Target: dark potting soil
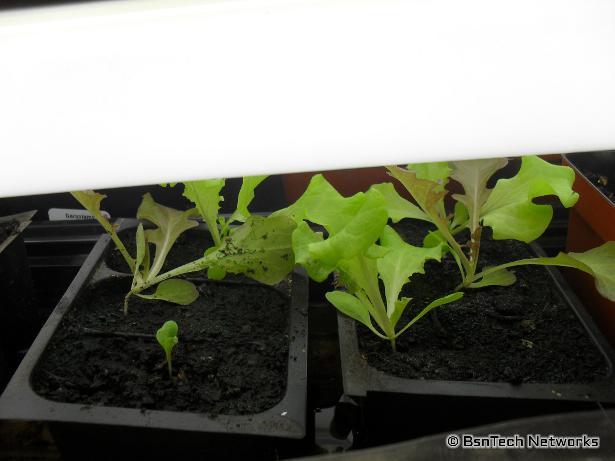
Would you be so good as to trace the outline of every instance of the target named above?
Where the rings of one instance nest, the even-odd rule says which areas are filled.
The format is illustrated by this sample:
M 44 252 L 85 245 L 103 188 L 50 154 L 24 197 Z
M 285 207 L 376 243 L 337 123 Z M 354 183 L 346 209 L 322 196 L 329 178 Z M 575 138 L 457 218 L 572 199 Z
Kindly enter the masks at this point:
M 108 279 L 86 290 L 60 324 L 33 375 L 33 387 L 37 393 L 52 400 L 84 404 L 216 414 L 254 414 L 272 407 L 284 397 L 287 378 L 289 311 L 289 298 L 273 288 L 252 284 L 220 283 L 204 282 L 198 286 L 202 296 L 190 306 L 180 306 L 160 301 L 152 302 L 135 297 L 131 298 L 127 317 L 122 312 L 123 296 L 129 288 L 129 280 Z M 163 350 L 154 337 L 156 331 L 167 320 L 176 320 L 179 327 L 179 342 L 173 351 L 173 380 L 169 377 Z
M 213 244 L 211 237 L 207 231 L 194 229 L 185 232 L 179 236 L 168 255 L 163 266 L 163 271 L 169 270 L 202 257 L 206 249 L 210 248 Z M 127 264 L 119 251 L 113 244 L 112 248 L 109 252 L 105 260 L 108 267 L 113 270 L 124 273 L 129 272 Z M 136 254 L 136 228 L 119 233 L 119 235 L 127 250 L 134 257 Z M 153 260 L 155 252 L 155 247 L 152 244 L 149 251 Z
M 420 320 L 397 339 L 397 352 L 393 352 L 389 343 L 378 338 L 360 324 L 358 332 L 361 352 L 371 366 L 392 375 L 414 379 L 458 380 L 521 383 L 587 383 L 601 380 L 608 374 L 608 367 L 604 357 L 596 348 L 576 315 L 559 294 L 545 268 L 538 266 L 522 266 L 513 268 L 518 281 L 511 287 L 490 287 L 466 291 L 462 300 L 437 308 L 435 319 L 429 315 Z M 431 261 L 425 265 L 425 274 L 414 274 L 402 293 L 412 299 L 398 326 L 402 327 L 429 302 L 453 291 L 460 281 L 458 270 L 453 258 L 448 255 L 443 264 Z M 484 236 L 481 247 L 481 268 L 533 256 L 527 245 L 516 241 L 494 241 Z M 419 246 L 428 229 L 425 225 L 413 222 L 401 222 L 396 229 L 408 243 Z
M 18 228 L 19 228 L 20 222 L 16 220 L 13 220 L 1 223 L 0 224 L 0 244 L 6 239 L 12 235 L 17 232 Z
M 589 181 L 593 184 L 613 203 L 615 203 L 615 185 L 609 180 L 607 176 L 595 173 L 589 170 L 583 170 L 583 173 Z

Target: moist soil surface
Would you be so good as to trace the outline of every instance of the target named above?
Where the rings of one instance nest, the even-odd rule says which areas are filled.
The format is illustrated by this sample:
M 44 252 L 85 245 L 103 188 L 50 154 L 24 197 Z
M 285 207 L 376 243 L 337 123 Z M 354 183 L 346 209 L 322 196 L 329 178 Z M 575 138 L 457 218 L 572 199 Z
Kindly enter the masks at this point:
M 362 325 L 358 327 L 360 350 L 370 365 L 391 375 L 414 379 L 456 380 L 521 383 L 587 383 L 599 381 L 606 377 L 608 368 L 605 358 L 598 350 L 573 311 L 562 298 L 545 268 L 540 266 L 521 266 L 513 269 L 518 281 L 510 287 L 489 287 L 467 291 L 460 301 L 437 308 L 435 317 L 429 315 L 420 320 L 397 339 L 397 352 L 392 352 L 390 343 L 378 338 Z M 425 274 L 414 274 L 401 295 L 413 298 L 399 323 L 400 329 L 429 302 L 453 291 L 461 279 L 453 258 L 448 255 L 442 264 L 431 261 L 425 265 Z M 535 256 L 525 244 L 515 241 L 494 241 L 484 235 L 482 241 L 479 267 L 491 266 L 527 257 Z M 425 225 L 404 221 L 395 228 L 409 244 L 420 245 L 428 229 Z
M 86 289 L 63 319 L 33 374 L 33 386 L 36 392 L 48 399 L 83 404 L 217 414 L 254 414 L 272 407 L 283 398 L 286 388 L 289 338 L 289 297 L 270 287 L 247 283 L 197 282 L 201 296 L 190 306 L 181 306 L 161 301 L 150 301 L 132 297 L 127 317 L 122 312 L 123 298 L 130 285 L 129 278 L 111 278 Z M 166 320 L 175 320 L 179 327 L 179 342 L 173 350 L 173 379 L 169 378 L 164 352 L 153 336 Z
M 204 255 L 205 250 L 213 246 L 213 242 L 209 234 L 206 230 L 199 230 L 195 229 L 184 232 L 180 235 L 168 254 L 162 269 L 163 272 L 200 258 Z M 105 261 L 108 267 L 113 270 L 120 272 L 130 273 L 127 264 L 121 254 L 117 249 L 113 243 Z M 120 232 L 119 235 L 127 250 L 134 257 L 136 254 L 136 226 L 135 228 Z M 150 245 L 150 253 L 152 260 L 155 253 L 155 246 Z

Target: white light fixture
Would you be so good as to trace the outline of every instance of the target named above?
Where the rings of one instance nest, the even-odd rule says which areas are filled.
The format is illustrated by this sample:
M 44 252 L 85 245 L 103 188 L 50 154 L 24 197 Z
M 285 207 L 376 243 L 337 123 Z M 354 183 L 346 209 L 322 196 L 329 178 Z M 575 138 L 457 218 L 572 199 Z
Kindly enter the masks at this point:
M 162 181 L 302 171 L 436 160 L 614 148 L 615 136 L 615 2 L 608 0 L 431 0 L 272 0 L 166 1 L 124 0 L 0 12 L 0 197 L 81 189 L 157 183 Z

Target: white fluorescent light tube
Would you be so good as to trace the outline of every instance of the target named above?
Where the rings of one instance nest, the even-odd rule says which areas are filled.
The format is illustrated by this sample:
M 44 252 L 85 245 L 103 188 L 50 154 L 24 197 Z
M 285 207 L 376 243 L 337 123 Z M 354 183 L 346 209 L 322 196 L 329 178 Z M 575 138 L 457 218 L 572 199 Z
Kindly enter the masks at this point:
M 453 159 L 615 148 L 615 2 L 611 0 L 356 0 L 271 0 L 165 1 L 127 0 L 0 11 L 0 196 L 6 196 L 206 178 L 278 173 Z

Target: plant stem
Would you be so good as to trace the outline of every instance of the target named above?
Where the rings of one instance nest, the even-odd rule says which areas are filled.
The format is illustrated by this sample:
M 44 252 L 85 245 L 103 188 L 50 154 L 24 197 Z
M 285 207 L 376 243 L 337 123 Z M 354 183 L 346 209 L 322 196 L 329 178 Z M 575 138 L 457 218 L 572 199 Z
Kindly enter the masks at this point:
M 201 258 L 159 275 L 131 289 L 126 296 L 124 300 L 124 312 L 126 315 L 128 308 L 128 300 L 131 295 L 138 294 L 145 290 L 166 280 L 181 275 L 202 270 L 208 267 L 215 258 L 210 258 L 208 255 Z
M 529 258 L 502 264 L 497 266 L 490 267 L 477 274 L 473 275 L 473 277 L 468 279 L 465 284 L 460 285 L 457 289 L 460 289 L 468 286 L 475 281 L 479 280 L 488 275 L 498 271 L 513 267 L 525 265 L 535 265 L 554 266 L 569 267 L 581 270 L 590 274 L 592 273 L 575 264 L 566 263 L 565 261 L 557 260 L 556 257 L 538 257 L 536 258 Z
M 211 226 L 208 225 L 208 229 L 210 230 L 210 233 L 214 242 L 214 247 L 219 247 L 221 243 L 221 239 L 219 230 L 216 222 L 213 224 L 215 225 Z
M 432 218 L 432 221 L 445 239 L 452 251 L 457 254 L 466 272 L 469 272 L 471 268 L 470 262 L 457 241 L 455 239 L 446 226 Z
M 133 291 L 139 288 L 139 286 L 137 286 L 130 290 L 130 292 L 129 291 L 126 295 L 124 299 L 123 310 L 124 315 L 126 316 L 128 312 L 128 301 L 130 297 L 133 293 L 137 293 L 143 290 L 135 291 Z
M 367 265 L 365 256 L 360 255 L 360 266 L 363 273 L 363 277 L 366 283 L 364 284 L 363 288 L 369 300 L 374 307 L 372 314 L 380 327 L 390 341 L 394 351 L 396 350 L 395 341 L 395 332 L 388 316 L 386 306 L 381 295 L 377 276 L 373 277 Z
M 469 221 L 458 226 L 453 230 L 451 230 L 451 235 L 454 236 L 466 229 L 469 223 Z
M 86 200 L 82 200 L 82 195 L 84 192 L 87 196 L 87 191 L 81 192 L 71 192 L 71 194 L 85 209 L 91 213 L 93 217 L 97 220 L 113 241 L 127 263 L 130 269 L 131 273 L 135 273 L 135 260 L 130 255 L 116 233 L 115 228 L 101 212 L 98 205 L 94 206 Z M 101 199 L 105 197 L 104 194 Z
M 465 280 L 472 278 L 476 272 L 479 257 L 481 240 L 482 229 L 479 225 L 476 230 L 472 232 L 471 236 L 470 245 L 470 271 L 466 275 L 462 284 L 467 282 Z
M 148 281 L 144 284 L 143 289 L 146 289 L 161 282 L 187 273 L 196 272 L 204 269 L 211 265 L 211 264 L 215 258 L 210 258 L 209 255 L 178 267 L 174 269 L 159 275 Z
M 169 378 L 172 379 L 172 358 L 170 353 L 165 351 L 165 355 L 166 354 L 168 368 Z

